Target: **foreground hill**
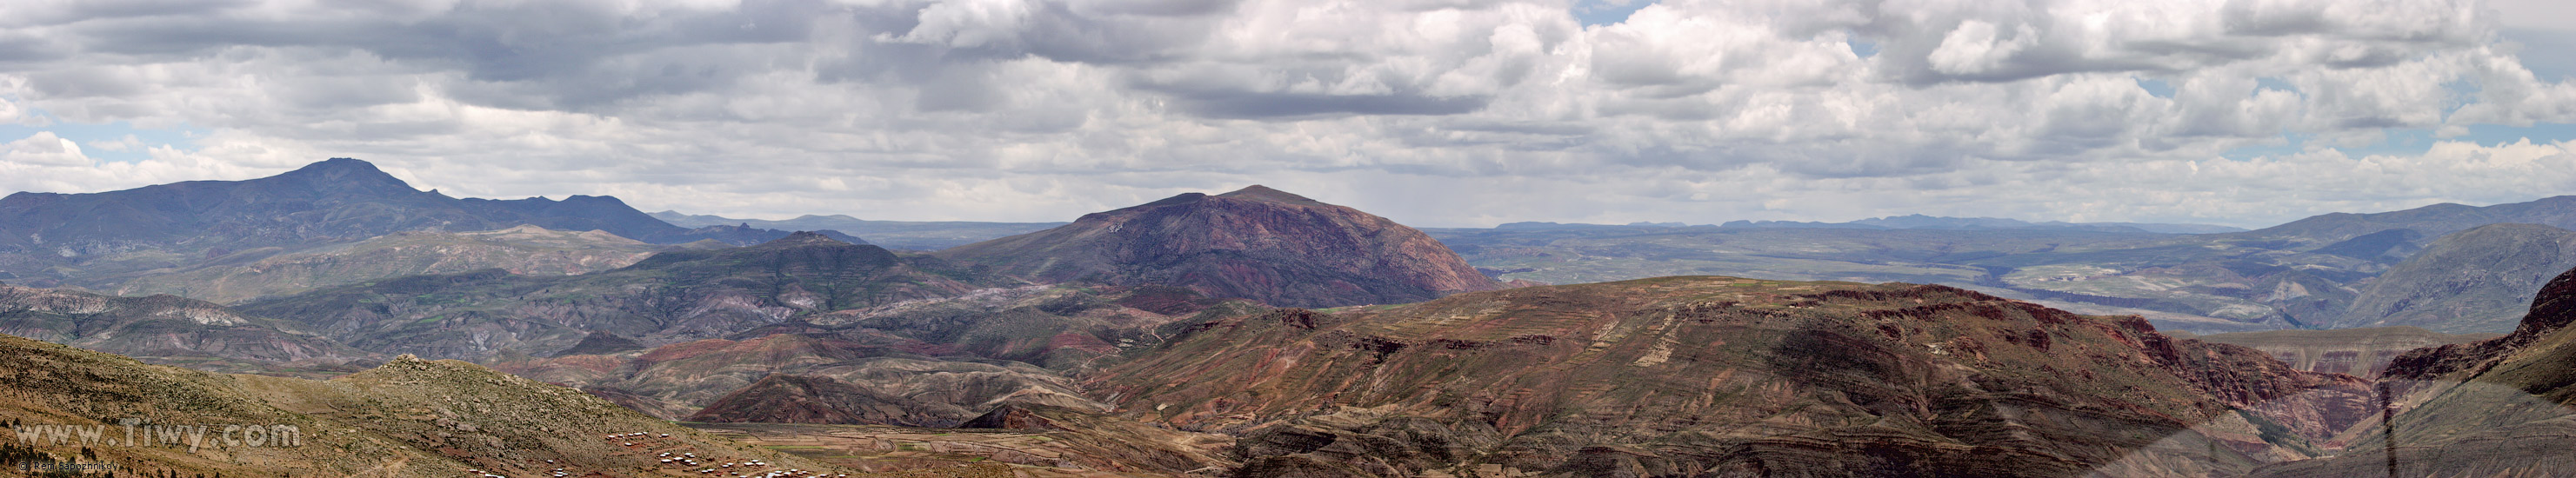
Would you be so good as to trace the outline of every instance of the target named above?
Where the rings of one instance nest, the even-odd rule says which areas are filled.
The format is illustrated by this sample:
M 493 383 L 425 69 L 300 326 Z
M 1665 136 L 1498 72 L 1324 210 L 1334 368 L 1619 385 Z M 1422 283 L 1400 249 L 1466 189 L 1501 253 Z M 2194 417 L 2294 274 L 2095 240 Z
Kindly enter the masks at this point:
M 2533 292 L 2558 273 L 2576 267 L 2576 233 L 2556 227 L 2534 224 L 2496 224 L 2477 227 L 2442 237 L 2430 243 L 2423 251 L 2379 275 L 2352 303 L 2348 312 L 2330 327 L 2415 326 L 2439 332 L 2462 333 L 2501 333 L 2511 331 L 2530 305 Z
M 552 230 L 525 225 L 502 230 L 470 232 L 399 232 L 352 243 L 330 245 L 265 258 L 242 264 L 211 264 L 173 272 L 160 272 L 120 283 L 113 291 L 119 295 L 173 294 L 221 303 L 237 303 L 257 298 L 286 295 L 318 288 L 424 274 L 449 274 L 496 268 L 520 275 L 568 275 L 602 271 L 624 267 L 672 247 L 648 244 L 599 231 L 577 232 Z
M 940 257 L 1046 282 L 1083 281 L 1117 285 L 1159 284 L 1186 287 L 1219 297 L 1246 298 L 1282 306 L 1325 306 L 1417 302 L 1459 292 L 1501 289 L 1502 284 L 1480 273 L 1438 241 L 1421 232 L 1374 215 L 1259 186 L 1219 195 L 1189 193 L 1133 207 L 1085 215 L 1070 225 L 938 251 Z
M 677 244 L 709 239 L 732 244 L 752 244 L 785 236 L 788 232 L 731 227 L 681 228 L 653 218 L 612 197 L 574 196 L 558 201 L 541 197 L 515 200 L 453 198 L 435 191 L 421 191 L 361 160 L 336 158 L 270 177 L 238 181 L 193 181 L 98 193 L 76 194 L 20 192 L 0 199 L 0 273 L 25 281 L 54 281 L 97 288 L 97 278 L 213 262 L 242 262 L 321 245 L 352 242 L 403 231 L 482 231 L 529 225 L 564 231 L 597 231 L 652 243 Z
M 1198 322 L 1162 347 L 1086 380 L 1093 392 L 1115 398 L 1123 413 L 1185 429 L 1237 432 L 1244 476 L 1409 476 L 1523 472 L 1581 476 L 2070 476 L 2099 468 L 2118 475 L 2211 475 L 2243 472 L 2259 464 L 2311 456 L 2313 443 L 2365 416 L 2366 383 L 2350 376 L 2297 371 L 2252 349 L 2168 338 L 2136 318 L 2087 317 L 1942 286 L 1789 283 L 1715 277 L 1674 277 L 1465 294 L 1418 304 L 1333 311 L 1286 310 Z
M 702 476 L 694 470 L 658 462 L 658 452 L 691 453 L 717 461 L 761 460 L 776 464 L 770 469 L 846 470 L 696 432 L 626 410 L 572 390 L 541 384 L 461 362 L 431 362 L 402 357 L 377 368 L 327 381 L 210 373 L 138 363 L 128 358 L 10 336 L 0 336 L 0 407 L 0 421 L 9 422 L 11 459 L 114 465 L 120 476 L 316 476 L 391 477 L 540 476 L 562 470 L 564 476 Z M 646 433 L 616 442 L 608 434 Z
M 1120 353 L 1159 342 L 1159 329 L 1176 320 L 1247 313 L 1259 308 L 1241 301 L 1221 302 L 1174 287 L 1103 287 L 1035 286 L 981 291 L 959 297 L 910 301 L 878 307 L 805 315 L 724 338 L 497 363 L 496 368 L 549 382 L 578 387 L 655 416 L 694 421 L 929 426 L 952 427 L 1006 404 L 1039 405 L 1076 410 L 1106 411 L 1067 377 L 1116 363 Z
M 934 258 L 899 256 L 876 246 L 850 244 L 807 232 L 750 247 L 661 253 L 621 269 L 571 276 L 527 276 L 497 270 L 409 277 L 332 288 L 243 304 L 238 309 L 256 315 L 294 320 L 302 330 L 311 330 L 353 347 L 387 353 L 412 353 L 427 357 L 485 360 L 508 355 L 527 356 L 550 355 L 573 347 L 596 331 L 656 344 L 723 337 L 806 314 L 883 305 L 908 300 L 945 297 L 1003 284 L 998 280 L 953 268 Z

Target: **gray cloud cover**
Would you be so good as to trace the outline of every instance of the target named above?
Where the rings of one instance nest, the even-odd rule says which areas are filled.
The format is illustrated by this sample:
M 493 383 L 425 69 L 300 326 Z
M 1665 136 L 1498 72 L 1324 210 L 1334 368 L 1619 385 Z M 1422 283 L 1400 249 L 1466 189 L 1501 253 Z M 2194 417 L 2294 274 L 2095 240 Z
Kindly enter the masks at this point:
M 189 179 L 256 177 L 337 155 L 369 159 L 422 186 L 473 196 L 612 194 L 649 209 L 764 216 L 843 213 L 882 219 L 1057 220 L 1182 192 L 1267 184 L 1424 225 L 1483 225 L 1514 220 L 1719 222 L 1734 219 L 1841 219 L 1910 213 L 2080 220 L 2190 221 L 2261 225 L 2321 212 L 2383 210 L 2443 201 L 2499 203 L 2567 193 L 2576 183 L 2576 155 L 2565 142 L 2418 145 L 2415 151 L 2365 153 L 2396 131 L 2455 138 L 2480 125 L 2576 124 L 2576 84 L 2532 72 L 2510 30 L 2560 32 L 2470 0 L 2056 1 L 1661 1 L 1613 24 L 1581 25 L 1568 1 L 944 0 L 183 2 L 179 1 L 15 1 L 0 5 L 0 122 L 46 131 L 70 123 L 204 131 L 188 144 L 73 143 L 49 131 L 0 140 L 0 190 L 94 191 Z M 142 162 L 97 161 L 81 148 L 148 151 Z M 2221 154 L 2269 146 L 2257 157 Z

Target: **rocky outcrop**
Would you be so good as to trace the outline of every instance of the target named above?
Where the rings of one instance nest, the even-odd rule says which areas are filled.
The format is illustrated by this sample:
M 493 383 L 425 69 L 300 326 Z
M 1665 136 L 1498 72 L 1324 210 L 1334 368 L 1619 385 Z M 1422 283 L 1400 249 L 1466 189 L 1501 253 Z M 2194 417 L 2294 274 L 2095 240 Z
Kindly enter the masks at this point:
M 1477 271 L 1445 246 L 1421 232 L 1374 215 L 1259 186 L 1219 195 L 1189 193 L 1133 207 L 1086 215 L 1070 225 L 938 251 L 941 257 L 1047 282 L 1078 281 L 1120 285 L 1158 284 L 1186 287 L 1219 297 L 1246 298 L 1276 305 L 1313 307 L 1420 302 L 1452 293 L 1500 289 L 1503 285 Z

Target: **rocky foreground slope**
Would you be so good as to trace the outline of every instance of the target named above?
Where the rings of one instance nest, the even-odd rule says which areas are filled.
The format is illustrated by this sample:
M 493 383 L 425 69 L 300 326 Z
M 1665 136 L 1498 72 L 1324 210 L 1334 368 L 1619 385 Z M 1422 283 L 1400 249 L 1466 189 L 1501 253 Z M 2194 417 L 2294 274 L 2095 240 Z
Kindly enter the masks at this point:
M 2065 476 L 2099 471 L 2122 475 L 2224 475 L 2315 454 L 2321 440 L 2369 414 L 2367 382 L 2350 376 L 2297 371 L 2252 349 L 2168 338 L 2136 318 L 2088 317 L 1948 287 L 1777 282 L 1717 277 L 1676 277 L 1465 294 L 1413 305 L 1318 311 L 1294 309 L 1196 322 L 1159 349 L 1087 379 L 1087 386 L 1130 416 L 1186 429 L 1237 433 L 1242 476 L 1459 476 L 1489 472 L 1576 476 Z
M 1085 215 L 1070 225 L 938 251 L 941 257 L 1043 282 L 1081 281 L 1117 285 L 1166 285 L 1186 287 L 1219 297 L 1251 299 L 1274 305 L 1307 307 L 1416 302 L 1460 292 L 1500 289 L 1504 285 L 1480 273 L 1438 241 L 1414 229 L 1374 215 L 1259 186 L 1218 195 L 1189 193 L 1133 207 Z
M 697 467 L 661 462 L 661 453 L 692 454 L 709 463 L 767 461 L 762 470 L 792 468 L 846 474 L 848 470 L 708 435 L 638 414 L 570 389 L 540 383 L 460 362 L 399 358 L 374 369 L 326 381 L 245 375 L 223 375 L 140 363 L 127 358 L 11 336 L 0 336 L 0 422 L 6 422 L 12 469 L 42 461 L 112 467 L 121 476 L 218 476 L 463 477 L 492 473 L 504 476 L 701 476 Z

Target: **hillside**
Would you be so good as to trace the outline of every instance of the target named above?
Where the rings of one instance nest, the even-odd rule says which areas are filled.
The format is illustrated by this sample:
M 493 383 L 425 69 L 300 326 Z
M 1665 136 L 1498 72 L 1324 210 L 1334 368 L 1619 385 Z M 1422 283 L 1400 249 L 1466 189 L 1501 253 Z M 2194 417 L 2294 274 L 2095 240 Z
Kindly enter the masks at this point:
M 875 246 L 849 244 L 812 233 L 800 233 L 756 246 L 724 249 L 664 252 L 620 269 L 572 276 L 521 276 L 498 270 L 406 277 L 330 288 L 243 304 L 237 308 L 249 314 L 294 320 L 302 330 L 311 330 L 353 347 L 387 353 L 411 353 L 427 357 L 484 360 L 498 357 L 551 355 L 574 346 L 593 332 L 606 332 L 656 345 L 727 336 L 801 315 L 955 295 L 1006 283 L 951 267 L 936 259 L 898 255 Z
M 2427 239 L 2491 224 L 2538 224 L 2564 229 L 2576 228 L 2576 196 L 2557 196 L 2526 202 L 2502 204 L 2481 207 L 2447 203 L 2431 205 L 2406 210 L 2376 213 L 2332 213 L 2307 218 L 2280 225 L 2242 233 L 2254 237 L 2305 239 L 2320 242 L 2333 242 L 2391 230 L 2407 230 Z
M 660 451 L 683 451 L 718 460 L 766 460 L 781 468 L 847 471 L 770 450 L 747 446 L 636 414 L 571 390 L 540 384 L 461 362 L 429 362 L 403 357 L 371 370 L 328 381 L 209 373 L 139 363 L 127 358 L 10 336 L 0 336 L 0 407 L 0 420 L 9 423 L 11 461 L 50 456 L 50 460 L 113 465 L 121 475 L 242 476 L 463 477 L 489 472 L 510 476 L 535 476 L 561 470 L 568 476 L 700 476 L 654 459 Z M 637 447 L 608 439 L 612 433 L 648 433 L 655 438 L 629 438 Z
M 1417 302 L 1459 292 L 1501 289 L 1502 284 L 1476 271 L 1444 245 L 1421 232 L 1374 215 L 1259 186 L 1219 195 L 1189 193 L 1133 207 L 1085 215 L 1070 225 L 952 248 L 935 253 L 941 257 L 1043 282 L 1081 281 L 1115 285 L 1159 284 L 1186 287 L 1217 297 L 1252 299 L 1279 306 L 1325 306 Z
M 2278 464 L 2257 470 L 2255 477 L 2323 477 L 2395 475 L 2408 476 L 2576 476 L 2576 456 L 2566 453 L 2576 442 L 2576 368 L 2576 327 L 2576 270 L 2568 270 L 2546 283 L 2512 334 L 2489 340 L 2410 351 L 2394 359 L 2381 388 L 2394 393 L 2387 406 L 2398 411 L 2391 420 L 2368 419 L 2344 433 L 2354 452 L 2326 459 Z
M 257 316 L 239 313 L 216 304 L 172 296 L 116 297 L 61 290 L 39 289 L 0 285 L 0 333 L 125 355 L 149 362 L 211 370 L 308 375 L 335 375 L 352 371 L 348 363 L 381 361 L 383 356 L 339 345 L 325 338 L 281 329 L 291 324 Z
M 1493 472 L 1591 476 L 1785 475 L 1790 476 L 2068 476 L 2095 469 L 2122 475 L 2203 475 L 2241 472 L 2262 463 L 2309 457 L 2316 440 L 2362 417 L 2364 382 L 2350 376 L 2298 372 L 2251 349 L 2168 338 L 2135 318 L 2086 317 L 1948 287 L 1674 277 L 1464 294 L 1418 304 L 1317 311 L 1293 309 L 1200 322 L 1154 351 L 1086 380 L 1086 388 L 1117 399 L 1121 413 L 1186 429 L 1238 433 L 1244 476 L 1457 476 Z M 2225 425 L 2198 431 L 2188 428 L 2204 421 Z M 2186 445 L 2147 448 L 2174 439 Z
M 1209 317 L 1257 310 L 1241 302 L 1225 303 L 1170 287 L 1096 288 L 1034 286 L 980 291 L 960 297 L 922 300 L 806 316 L 717 339 L 678 343 L 644 350 L 511 361 L 494 364 L 497 369 L 590 391 L 649 414 L 693 421 L 954 426 L 1000 406 L 1016 403 L 1105 412 L 1067 376 L 1117 363 L 1119 353 L 1159 342 L 1159 328 L 1204 313 Z
M 580 232 L 552 230 L 525 225 L 502 230 L 470 232 L 399 232 L 352 243 L 336 244 L 264 258 L 244 264 L 212 264 L 174 272 L 155 273 L 120 283 L 112 292 L 119 295 L 172 294 L 221 303 L 237 303 L 258 298 L 287 295 L 319 288 L 416 275 L 461 273 L 485 269 L 499 269 L 519 275 L 570 275 L 610 270 L 630 265 L 669 247 L 652 245 L 598 231 Z
M 2576 267 L 2576 232 L 2539 224 L 2496 224 L 2477 227 L 2442 237 L 2430 243 L 2421 252 L 2381 274 L 2355 298 L 2342 319 L 2328 325 L 2336 327 L 2413 326 L 2449 333 L 2501 333 L 2511 331 L 2529 306 L 2532 293 L 2558 273 Z

